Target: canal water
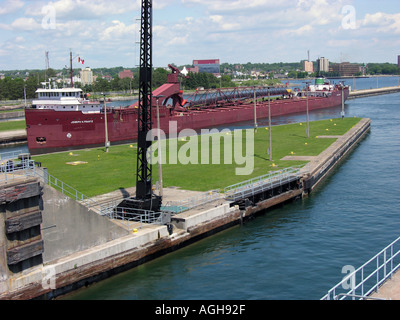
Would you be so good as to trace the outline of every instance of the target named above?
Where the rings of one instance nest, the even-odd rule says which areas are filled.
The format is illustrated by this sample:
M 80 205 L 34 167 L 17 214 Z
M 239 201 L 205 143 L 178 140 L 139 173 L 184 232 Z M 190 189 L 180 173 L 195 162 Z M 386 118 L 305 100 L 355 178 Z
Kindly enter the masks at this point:
M 400 235 L 400 197 L 399 193 L 400 169 L 400 93 L 349 100 L 346 104 L 346 117 L 367 117 L 372 119 L 371 131 L 357 147 L 309 197 L 274 209 L 241 226 L 234 227 L 140 266 L 69 295 L 66 299 L 137 299 L 146 300 L 199 299 L 210 300 L 229 299 L 254 300 L 275 299 L 290 300 L 319 299 L 343 278 L 342 268 L 348 264 L 358 268 Z M 313 113 L 311 119 L 340 117 L 341 107 Z M 290 122 L 303 121 L 304 116 L 294 115 L 285 119 Z

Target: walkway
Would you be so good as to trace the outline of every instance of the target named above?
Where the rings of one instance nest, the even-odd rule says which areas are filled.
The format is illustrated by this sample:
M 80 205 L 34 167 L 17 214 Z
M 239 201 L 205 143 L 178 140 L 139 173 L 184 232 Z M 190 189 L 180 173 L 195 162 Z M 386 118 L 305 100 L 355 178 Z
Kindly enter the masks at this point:
M 400 300 L 400 271 L 396 271 L 393 276 L 392 279 L 388 279 L 379 289 L 378 292 L 374 293 L 369 296 L 372 298 L 376 298 L 388 300 Z
M 27 138 L 27 134 L 25 129 L 20 129 L 22 130 L 18 130 L 6 131 L 0 132 L 0 143 L 5 143 L 22 140 L 26 140 Z

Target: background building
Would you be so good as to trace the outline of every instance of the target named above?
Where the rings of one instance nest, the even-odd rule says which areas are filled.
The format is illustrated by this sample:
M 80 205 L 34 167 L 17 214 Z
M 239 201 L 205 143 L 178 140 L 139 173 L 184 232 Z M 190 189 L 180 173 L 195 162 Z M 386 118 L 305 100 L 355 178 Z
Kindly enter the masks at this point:
M 86 68 L 80 71 L 80 75 L 81 81 L 82 86 L 86 85 L 90 85 L 93 84 L 93 74 L 92 70 L 88 67 L 86 67 Z
M 326 58 L 322 57 L 317 60 L 317 71 L 320 72 L 329 72 L 329 60 Z
M 363 70 L 365 73 L 365 68 L 363 68 L 359 65 L 355 64 L 351 64 L 349 62 L 345 62 L 341 63 L 332 65 L 333 71 L 340 74 L 340 76 L 353 76 L 361 72 L 362 74 Z
M 119 72 L 119 79 L 121 79 L 128 78 L 133 79 L 133 72 L 129 70 L 126 70 Z
M 304 71 L 309 73 L 313 73 L 313 62 L 309 61 L 304 61 L 303 63 L 303 67 Z
M 195 69 L 197 66 L 200 73 L 202 72 L 216 74 L 220 74 L 220 60 L 218 59 L 213 59 L 209 60 L 193 60 L 193 66 Z

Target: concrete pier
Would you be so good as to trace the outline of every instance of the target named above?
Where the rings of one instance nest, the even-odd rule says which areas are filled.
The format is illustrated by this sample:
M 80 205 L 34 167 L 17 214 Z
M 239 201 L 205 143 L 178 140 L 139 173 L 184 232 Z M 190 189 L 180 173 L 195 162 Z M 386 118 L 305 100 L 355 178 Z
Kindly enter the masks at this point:
M 393 93 L 400 92 L 400 87 L 398 86 L 396 87 L 388 87 L 371 89 L 357 90 L 351 91 L 349 95 L 348 99 L 352 99 L 364 97 L 380 95 Z
M 240 224 L 272 207 L 301 197 L 309 193 L 357 144 L 369 130 L 371 121 L 365 118 L 361 121 L 318 156 L 309 158 L 310 163 L 303 168 L 297 180 L 287 182 L 272 190 L 263 191 L 243 199 L 243 206 L 227 199 L 223 194 L 183 212 L 171 216 L 171 223 L 173 227 L 170 231 L 167 225 L 150 224 L 113 220 L 99 214 L 99 206 L 86 206 L 65 196 L 41 182 L 41 192 L 37 198 L 42 205 L 40 210 L 42 218 L 39 236 L 44 246 L 32 250 L 41 256 L 42 261 L 33 265 L 29 265 L 23 270 L 15 270 L 5 263 L 0 264 L 0 299 L 32 299 L 37 298 L 52 299 L 141 264 L 235 225 Z M 164 193 L 165 201 L 177 201 L 200 195 L 201 193 L 171 188 L 165 188 Z M 134 193 L 134 189 L 124 190 L 93 198 L 99 203 L 105 203 L 110 200 L 118 200 Z M 0 238 L 4 243 L 0 248 L 11 248 L 6 244 L 7 232 L 3 229 L 5 224 L 0 222 Z M 7 252 L 0 252 L 1 257 L 0 261 L 7 261 Z M 12 218 L 2 212 L 2 220 Z
M 27 143 L 27 134 L 25 129 L 21 130 L 16 130 L 0 132 L 0 145 L 23 144 Z
M 380 288 L 379 286 L 379 291 L 374 293 L 369 296 L 374 299 L 393 300 L 400 300 L 400 271 L 396 271 L 393 276 L 392 279 L 388 279 Z
M 25 116 L 25 112 L 23 111 L 14 111 L 10 112 L 6 112 L 0 113 L 0 119 L 13 119 L 22 118 L 22 120 Z

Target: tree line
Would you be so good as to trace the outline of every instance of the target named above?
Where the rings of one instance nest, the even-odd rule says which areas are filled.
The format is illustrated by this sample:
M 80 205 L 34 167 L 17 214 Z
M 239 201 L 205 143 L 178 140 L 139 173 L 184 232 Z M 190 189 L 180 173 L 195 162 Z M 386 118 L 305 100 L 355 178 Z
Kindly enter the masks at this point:
M 35 91 L 41 87 L 41 83 L 50 78 L 56 79 L 58 70 L 49 69 L 45 71 L 35 70 L 29 72 L 29 76 L 25 77 L 24 73 L 17 76 L 12 77 L 11 72 L 3 72 L 8 75 L 3 79 L 0 79 L 0 100 L 15 100 L 24 98 L 24 90 L 27 99 L 31 99 L 35 97 Z M 86 85 L 81 88 L 86 92 L 99 92 L 122 91 L 129 92 L 133 90 L 136 92 L 139 86 L 139 68 L 131 69 L 133 73 L 133 79 L 128 78 L 120 79 L 117 74 L 125 68 L 119 67 L 108 69 L 93 69 L 94 73 L 98 75 L 97 80 L 93 85 Z M 181 81 L 182 87 L 186 90 L 194 90 L 200 87 L 205 89 L 225 87 L 235 87 L 229 75 L 223 75 L 217 79 L 213 74 L 203 73 L 189 73 L 188 77 L 181 76 Z M 266 64 L 268 63 L 256 64 L 248 63 L 243 65 L 242 71 L 258 68 L 269 70 L 273 68 L 292 69 L 289 72 L 289 77 L 298 78 L 303 78 L 309 76 L 305 72 L 294 70 L 293 69 L 299 67 L 299 63 L 286 63 Z M 396 64 L 384 63 L 367 63 L 367 73 L 373 75 L 379 75 L 400 74 L 400 69 Z M 153 87 L 156 88 L 167 82 L 167 76 L 170 72 L 162 68 L 158 68 L 153 71 Z M 221 64 L 221 72 L 225 69 L 231 71 L 235 69 L 235 65 L 227 64 Z M 110 69 L 113 76 L 111 81 L 102 78 L 101 74 L 109 74 Z M 65 79 L 69 79 L 69 71 L 65 69 L 61 71 Z M 78 75 L 80 70 L 75 70 L 73 75 Z M 81 85 L 78 81 L 74 86 L 81 87 Z M 335 74 L 323 74 L 326 76 L 332 76 Z M 57 85 L 62 88 L 62 82 Z
M 45 79 L 55 78 L 55 71 L 50 69 L 45 72 L 31 73 L 26 79 L 20 78 L 12 78 L 8 76 L 0 80 L 0 100 L 15 100 L 24 98 L 24 89 L 27 99 L 31 99 L 35 98 L 35 91 L 42 87 L 41 82 L 45 82 Z M 139 87 L 139 74 L 136 69 L 133 73 L 133 79 L 128 78 L 120 79 L 117 75 L 110 81 L 99 76 L 93 84 L 83 86 L 77 81 L 73 86 L 82 88 L 84 92 L 92 93 L 107 92 L 115 91 L 136 92 Z M 232 87 L 236 85 L 232 82 L 230 76 L 224 76 L 218 78 L 211 74 L 202 73 L 196 74 L 191 73 L 188 77 L 181 77 L 181 82 L 184 89 L 190 90 L 202 87 L 206 89 L 224 87 Z M 153 88 L 156 88 L 167 82 L 168 71 L 162 68 L 158 68 L 153 71 Z M 64 87 L 62 83 L 55 83 L 60 88 Z M 66 74 L 65 78 L 70 78 Z

